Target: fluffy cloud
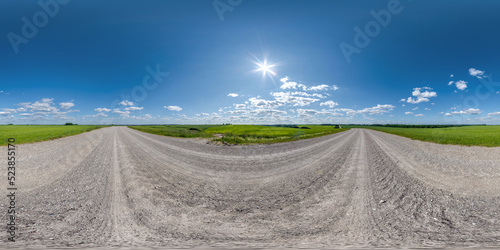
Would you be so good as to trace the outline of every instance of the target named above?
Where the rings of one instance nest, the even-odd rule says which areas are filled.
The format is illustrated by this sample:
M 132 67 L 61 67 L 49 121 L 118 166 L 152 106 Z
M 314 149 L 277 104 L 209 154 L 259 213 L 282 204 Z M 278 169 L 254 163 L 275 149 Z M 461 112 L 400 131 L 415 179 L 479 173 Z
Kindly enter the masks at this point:
M 74 105 L 75 107 L 74 103 L 70 102 L 66 102 L 62 103 L 59 103 L 61 109 L 66 110 L 67 110 L 73 107 Z
M 299 84 L 295 82 L 290 82 L 288 77 L 289 76 L 280 79 L 280 80 L 283 84 L 279 87 L 282 89 L 292 89 L 303 88 L 301 89 L 305 90 L 308 88 L 303 84 Z
M 127 100 L 124 100 L 120 102 L 119 105 L 128 106 L 133 106 L 134 104 L 134 103 Z
M 101 112 L 101 113 L 96 114 L 96 117 L 108 117 L 108 115 L 104 113 Z
M 465 109 L 460 111 L 454 111 L 450 113 L 446 113 L 445 115 L 447 116 L 460 115 L 476 115 L 481 113 L 482 111 L 478 109 L 470 108 L 469 109 Z
M 253 97 L 249 99 L 250 103 L 251 106 L 259 108 L 274 108 L 285 105 L 285 102 L 274 100 L 267 100 Z
M 431 88 L 427 87 L 424 87 L 420 88 L 414 88 L 414 92 L 413 90 L 412 95 L 414 97 L 408 97 L 406 101 L 409 103 L 414 104 L 416 104 L 422 102 L 428 102 L 429 100 L 429 98 L 436 97 L 438 97 L 437 96 L 436 92 L 428 91 L 433 89 Z M 422 93 L 422 90 L 426 90 L 424 91 Z
M 99 112 L 110 112 L 111 110 L 112 109 L 102 108 L 98 108 L 94 109 L 94 111 Z
M 334 108 L 334 107 L 339 105 L 339 104 L 331 100 L 327 101 L 319 104 L 321 105 L 319 106 L 329 106 L 330 108 Z
M 425 115 L 421 114 L 417 114 L 413 116 L 417 117 L 423 117 Z
M 488 114 L 488 115 L 492 115 L 496 116 L 499 115 L 500 117 L 500 111 L 495 112 L 489 113 Z
M 467 82 L 462 80 L 460 80 L 456 82 L 452 81 L 451 81 L 447 84 L 449 85 L 456 84 L 454 85 L 458 88 L 457 89 L 461 90 L 465 90 L 467 87 Z
M 340 88 L 336 85 L 331 85 L 331 86 L 324 84 L 319 85 L 308 88 L 306 85 L 291 81 L 288 80 L 290 80 L 288 76 L 280 79 L 281 83 L 283 84 L 279 87 L 282 89 L 301 89 L 304 91 L 320 91 L 333 90 L 337 90 Z
M 306 106 L 319 100 L 320 99 L 293 95 L 289 92 L 276 92 L 270 94 L 276 98 L 277 103 L 287 104 L 291 104 L 293 106 Z
M 405 112 L 406 115 L 413 114 L 413 112 Z
M 177 106 L 165 106 L 163 107 L 171 111 L 181 111 L 182 109 L 181 107 Z
M 361 114 L 379 115 L 385 113 L 386 113 L 394 109 L 395 107 L 395 106 L 387 104 L 383 105 L 377 104 L 379 105 L 370 108 L 366 108 L 361 110 L 356 111 L 356 113 Z
M 130 113 L 130 111 L 122 111 L 118 109 L 114 109 L 113 112 L 114 113 L 119 114 L 121 116 L 125 117 L 129 117 Z
M 256 109 L 251 111 L 250 110 L 250 114 L 255 115 L 268 115 L 283 114 L 287 114 L 287 112 L 285 111 L 280 110 L 264 109 Z
M 309 88 L 308 90 L 315 91 L 324 91 L 330 89 L 330 86 L 323 84 L 322 85 L 314 86 Z
M 326 98 L 326 96 L 324 96 L 329 94 L 322 95 L 324 94 L 312 93 L 312 94 L 304 92 L 296 91 L 295 92 L 291 92 L 291 95 L 300 96 L 311 97 Z
M 485 71 L 478 70 L 474 68 L 470 68 L 469 70 L 469 74 L 472 76 L 476 77 L 480 79 L 483 79 Z
M 246 105 L 244 104 L 235 104 L 234 107 L 235 105 L 235 109 L 245 109 L 246 107 Z
M 235 97 L 237 97 L 240 96 L 236 93 L 230 93 L 226 96 Z
M 128 107 L 124 109 L 128 111 L 134 111 L 141 110 L 144 108 L 142 107 Z
M 323 109 L 320 111 L 312 109 L 297 109 L 297 114 L 298 112 L 299 116 L 305 117 L 303 116 L 319 115 L 323 115 L 338 116 L 342 116 L 342 114 L 334 112 L 333 110 L 329 110 Z

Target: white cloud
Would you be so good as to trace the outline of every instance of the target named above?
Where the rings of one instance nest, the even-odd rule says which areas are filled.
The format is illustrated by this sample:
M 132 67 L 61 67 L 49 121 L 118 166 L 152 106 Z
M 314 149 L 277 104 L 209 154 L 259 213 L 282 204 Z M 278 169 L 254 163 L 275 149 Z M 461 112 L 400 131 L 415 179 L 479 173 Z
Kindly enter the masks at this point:
M 238 97 L 240 95 L 236 93 L 230 93 L 226 96 L 234 97 Z
M 145 114 L 144 117 L 146 119 L 152 119 L 153 117 L 149 114 Z
M 10 114 L 15 113 L 17 113 L 17 111 L 18 110 L 9 108 L 6 108 L 2 109 L 2 110 Z
M 98 108 L 94 109 L 94 111 L 99 112 L 110 112 L 111 110 L 112 109 L 102 108 Z
M 334 107 L 339 105 L 339 104 L 331 100 L 327 101 L 319 104 L 321 105 L 319 106 L 329 106 L 330 108 L 334 108 Z
M 246 107 L 246 105 L 244 104 L 234 104 L 236 110 L 237 109 L 245 109 Z
M 455 76 L 452 74 L 451 73 L 450 78 L 453 78 Z
M 395 108 L 395 106 L 387 104 L 383 105 L 377 104 L 379 105 L 370 108 L 366 108 L 361 110 L 356 111 L 356 113 L 361 114 L 367 114 L 374 115 L 372 114 L 378 115 L 389 112 Z
M 322 85 L 314 86 L 309 88 L 308 90 L 315 91 L 324 91 L 330 89 L 330 86 L 323 84 Z M 337 87 L 338 90 L 338 87 L 334 85 L 336 87 Z
M 329 96 L 327 95 L 329 94 L 322 95 L 324 94 L 313 93 L 311 94 L 305 92 L 295 91 L 296 92 L 291 92 L 291 95 L 299 96 L 314 97 L 322 98 L 326 98 L 326 96 L 325 95 Z
M 419 108 L 420 107 L 416 107 L 411 110 L 418 110 Z
M 123 100 L 123 101 L 119 103 L 119 105 L 128 106 L 133 106 L 134 104 L 134 103 L 127 100 Z
M 413 116 L 417 117 L 423 117 L 425 115 L 421 114 L 417 114 Z
M 500 111 L 495 112 L 489 113 L 488 114 L 488 115 L 492 115 L 496 116 L 499 115 L 500 117 Z
M 256 109 L 249 112 L 254 115 L 266 115 L 283 114 L 287 114 L 287 112 L 285 111 L 280 110 L 264 109 Z
M 70 102 L 66 102 L 62 103 L 59 103 L 61 109 L 66 110 L 67 110 L 73 107 L 74 105 L 75 107 L 74 103 Z
M 307 106 L 314 102 L 319 101 L 319 99 L 292 95 L 290 92 L 276 92 L 270 94 L 275 97 L 277 104 L 283 104 L 279 106 L 281 106 L 285 104 L 290 104 L 294 106 Z
M 267 100 L 253 97 L 249 99 L 250 103 L 251 106 L 259 108 L 274 108 L 285 105 L 285 102 L 274 100 Z
M 413 112 L 405 112 L 406 115 L 413 114 Z
M 119 109 L 115 109 L 114 108 L 113 113 L 119 114 L 120 116 L 127 117 L 130 115 L 130 111 L 120 111 Z
M 428 87 L 423 87 L 421 88 L 414 88 L 414 92 L 413 90 L 412 95 L 413 96 L 416 98 L 408 97 L 406 101 L 409 103 L 414 104 L 416 104 L 422 102 L 428 102 L 429 100 L 429 98 L 436 97 L 438 97 L 437 96 L 436 92 L 431 92 L 432 88 Z M 420 91 L 424 89 L 425 90 L 424 92 Z
M 95 115 L 97 117 L 108 117 L 108 115 L 104 113 L 103 114 L 102 112 Z
M 223 113 L 232 114 L 245 114 L 248 112 L 245 110 L 230 110 L 232 111 L 227 111 Z
M 163 107 L 171 111 L 181 111 L 182 109 L 181 107 L 177 106 L 165 106 Z
M 474 76 L 480 79 L 483 79 L 485 71 L 478 70 L 474 68 L 470 68 L 469 70 L 469 74 L 472 76 Z
M 454 111 L 450 113 L 446 113 L 445 115 L 447 116 L 458 115 L 476 115 L 481 113 L 482 111 L 480 109 L 468 108 L 470 109 L 466 109 L 459 111 Z
M 303 84 L 299 84 L 295 82 L 290 82 L 289 80 L 289 76 L 280 79 L 280 80 L 283 84 L 279 87 L 282 89 L 292 89 L 303 88 L 301 89 L 306 90 L 307 89 L 305 85 Z
M 451 81 L 447 84 L 449 85 L 456 84 L 454 85 L 458 88 L 457 89 L 461 90 L 465 90 L 467 88 L 467 84 L 468 82 L 461 80 L 460 80 L 456 82 L 452 81 Z
M 128 111 L 134 111 L 141 110 L 144 108 L 142 107 L 128 107 L 124 109 Z

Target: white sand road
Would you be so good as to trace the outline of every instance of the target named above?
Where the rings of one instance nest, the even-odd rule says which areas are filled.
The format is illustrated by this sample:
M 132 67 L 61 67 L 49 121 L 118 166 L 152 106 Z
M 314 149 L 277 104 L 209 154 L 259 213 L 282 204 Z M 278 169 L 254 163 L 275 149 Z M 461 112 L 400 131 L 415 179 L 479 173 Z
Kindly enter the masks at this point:
M 48 142 L 17 145 L 17 237 L 15 243 L 8 242 L 6 231 L 0 238 L 2 247 L 111 247 L 115 246 L 178 247 L 299 247 L 308 248 L 379 247 L 429 247 L 500 246 L 500 148 L 471 147 L 444 145 L 422 142 L 371 130 L 357 129 L 313 139 L 268 145 L 236 146 L 217 146 L 200 139 L 179 139 L 148 134 L 124 127 L 109 127 Z M 7 212 L 7 195 L 6 168 L 1 173 L 0 189 L 3 193 L 0 210 Z M 0 151 L 6 156 L 7 147 L 0 147 Z

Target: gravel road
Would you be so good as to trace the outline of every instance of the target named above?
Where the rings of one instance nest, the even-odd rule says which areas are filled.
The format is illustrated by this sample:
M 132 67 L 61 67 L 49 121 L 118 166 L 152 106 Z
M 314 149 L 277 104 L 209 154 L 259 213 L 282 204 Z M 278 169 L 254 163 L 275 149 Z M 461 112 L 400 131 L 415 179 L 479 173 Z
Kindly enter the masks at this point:
M 500 246 L 500 148 L 471 147 L 444 145 L 422 142 L 371 130 L 357 129 L 318 138 L 268 145 L 236 146 L 207 145 L 206 140 L 171 138 L 148 134 L 124 127 L 110 127 L 47 142 L 17 145 L 17 239 L 15 243 L 7 242 L 7 233 L 0 237 L 1 246 L 66 247 L 160 246 L 167 247 L 302 247 L 306 248 L 390 247 Z M 8 211 L 6 172 L 6 167 L 1 172 L 0 190 L 4 193 L 0 211 Z M 7 147 L 0 147 L 2 154 L 6 157 Z

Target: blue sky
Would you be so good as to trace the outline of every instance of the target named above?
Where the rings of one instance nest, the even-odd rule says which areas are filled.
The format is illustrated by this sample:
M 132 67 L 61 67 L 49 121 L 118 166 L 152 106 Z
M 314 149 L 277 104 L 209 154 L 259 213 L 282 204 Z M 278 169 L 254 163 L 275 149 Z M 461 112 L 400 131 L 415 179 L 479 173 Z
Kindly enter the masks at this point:
M 58 124 L 68 122 L 83 124 L 111 123 L 116 124 L 208 124 L 229 123 L 238 124 L 317 123 L 500 124 L 500 64 L 499 1 L 414 1 L 406 0 L 348 1 L 251 0 L 155 1 L 95 1 L 57 0 L 23 1 L 6 0 L 0 3 L 1 34 L 0 47 L 0 124 Z

